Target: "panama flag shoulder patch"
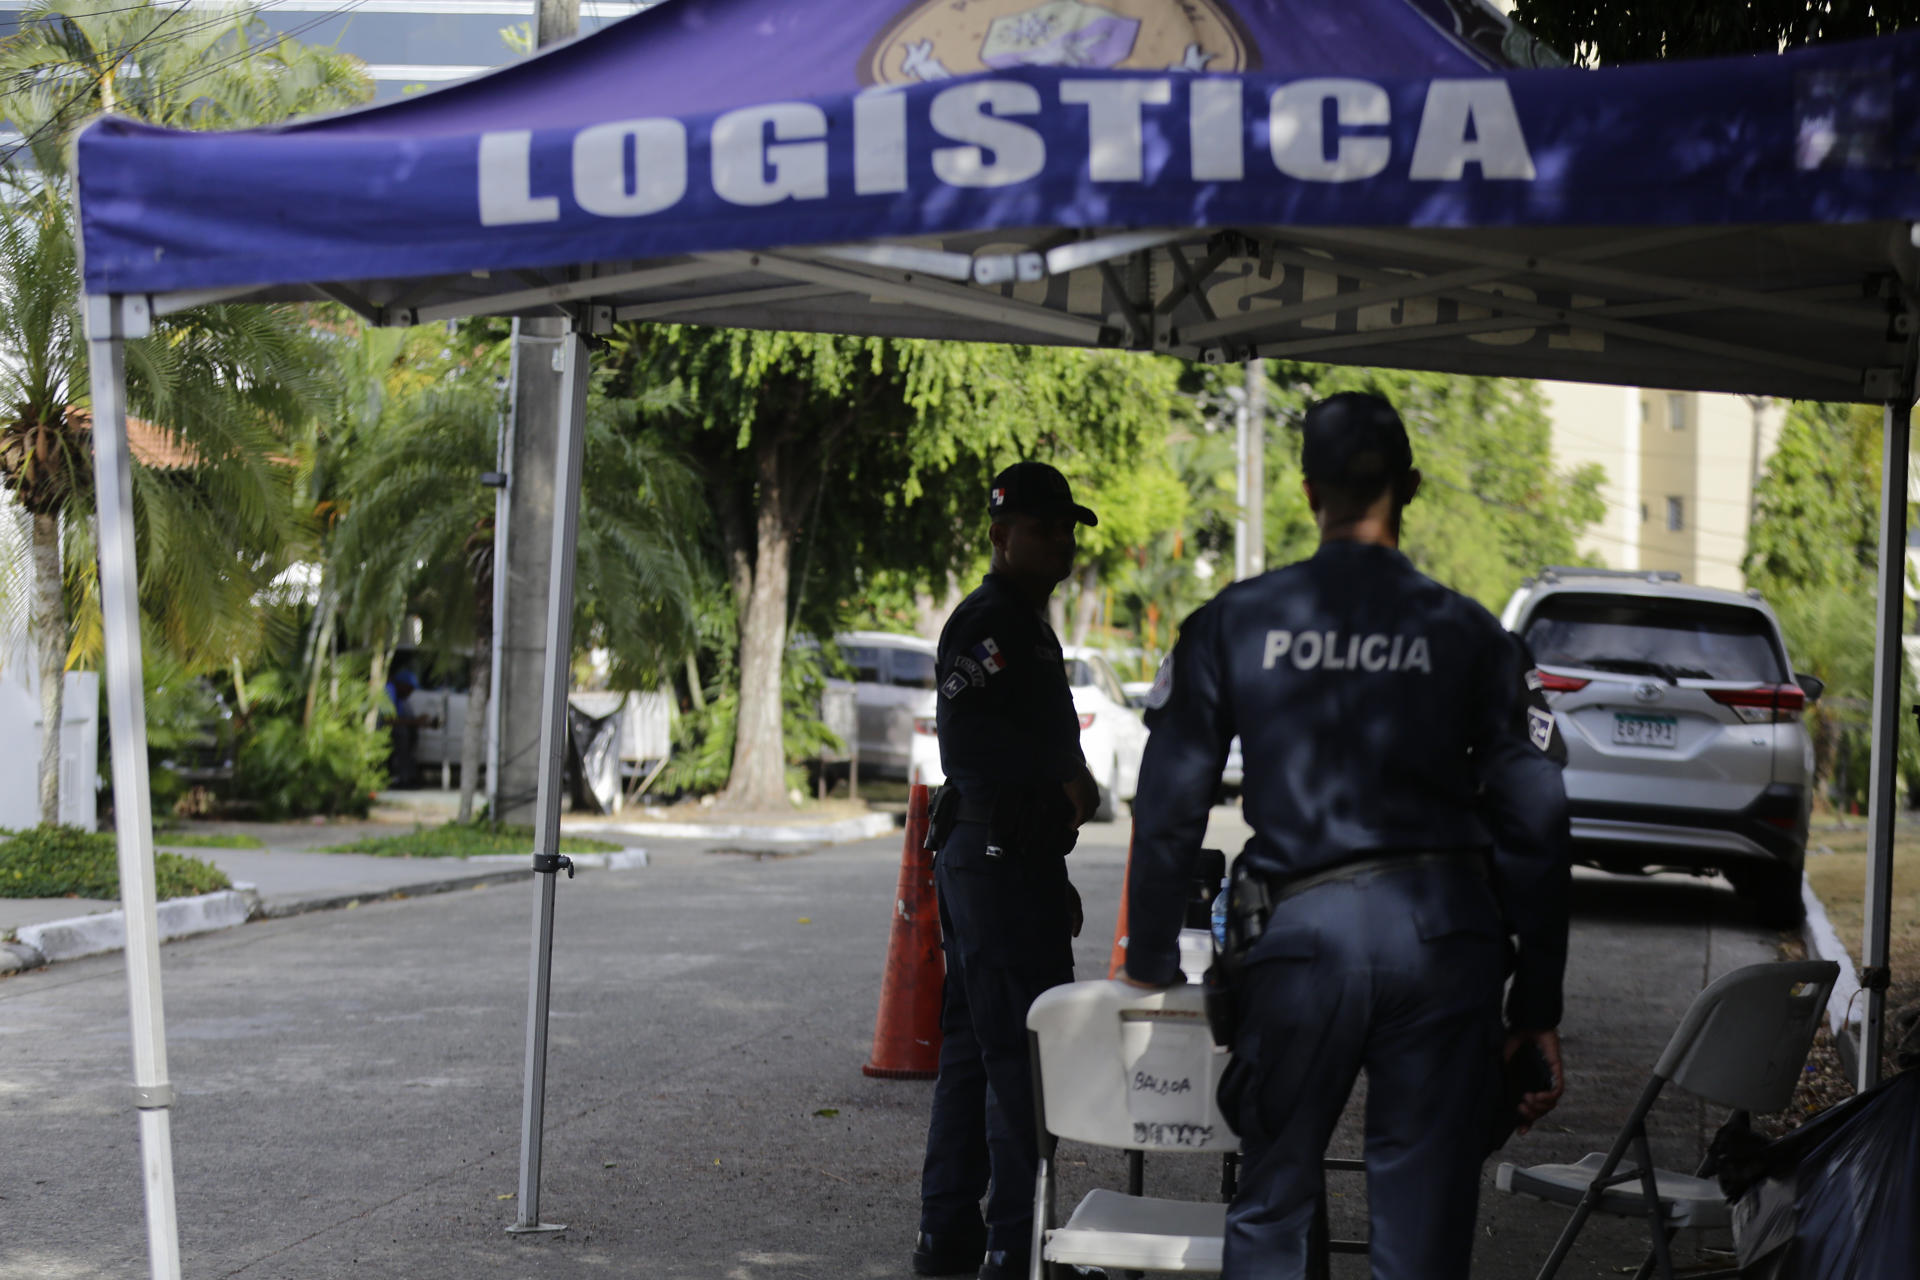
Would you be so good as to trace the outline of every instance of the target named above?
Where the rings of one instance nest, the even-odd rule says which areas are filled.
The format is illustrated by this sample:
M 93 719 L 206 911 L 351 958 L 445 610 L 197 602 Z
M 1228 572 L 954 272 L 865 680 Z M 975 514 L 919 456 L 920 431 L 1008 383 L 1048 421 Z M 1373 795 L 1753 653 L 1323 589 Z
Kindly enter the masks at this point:
M 989 637 L 972 650 L 972 655 L 989 675 L 997 674 L 1007 666 L 1007 659 L 995 640 Z

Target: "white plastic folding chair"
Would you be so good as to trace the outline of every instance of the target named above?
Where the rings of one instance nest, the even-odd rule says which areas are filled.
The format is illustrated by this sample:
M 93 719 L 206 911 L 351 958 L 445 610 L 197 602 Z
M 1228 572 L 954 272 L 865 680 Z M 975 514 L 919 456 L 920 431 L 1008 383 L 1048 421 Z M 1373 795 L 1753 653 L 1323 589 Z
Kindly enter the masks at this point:
M 1706 1161 L 1691 1175 L 1656 1168 L 1644 1122 L 1666 1084 L 1671 1083 L 1703 1099 L 1747 1114 L 1780 1111 L 1789 1104 L 1839 968 L 1833 961 L 1804 961 L 1747 966 L 1715 980 L 1695 998 L 1661 1055 L 1639 1099 L 1607 1153 L 1590 1153 L 1578 1162 L 1521 1167 L 1505 1162 L 1496 1171 L 1497 1188 L 1575 1207 L 1539 1276 L 1543 1280 L 1555 1275 L 1588 1218 L 1595 1212 L 1648 1219 L 1652 1246 L 1637 1275 L 1644 1280 L 1656 1271 L 1665 1280 L 1673 1280 L 1670 1240 L 1679 1230 L 1725 1228 L 1731 1211 Z M 1738 1271 L 1720 1271 L 1711 1276 L 1736 1276 Z M 1689 1280 L 1711 1280 L 1696 1273 Z
M 1064 1223 L 1056 1226 L 1055 1152 L 1060 1139 L 1134 1151 L 1221 1155 L 1237 1151 L 1239 1143 L 1214 1106 L 1215 1086 L 1228 1058 L 1212 1044 L 1200 991 L 1191 985 L 1150 993 L 1111 979 L 1073 983 L 1047 991 L 1031 1006 L 1027 1021 L 1032 1045 L 1041 1152 L 1036 1188 L 1032 1280 L 1039 1280 L 1071 1265 L 1160 1272 L 1218 1272 L 1221 1264 L 1226 1204 L 1152 1198 L 1103 1188 L 1090 1191 Z

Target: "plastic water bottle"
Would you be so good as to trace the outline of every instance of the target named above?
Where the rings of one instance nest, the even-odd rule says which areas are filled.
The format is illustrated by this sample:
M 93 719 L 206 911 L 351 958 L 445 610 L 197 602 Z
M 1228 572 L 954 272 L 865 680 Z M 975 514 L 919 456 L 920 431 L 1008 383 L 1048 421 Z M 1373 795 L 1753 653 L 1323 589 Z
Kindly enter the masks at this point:
M 1222 879 L 1221 888 L 1211 907 L 1211 929 L 1216 949 L 1221 952 L 1226 951 L 1226 939 L 1229 893 L 1227 880 Z

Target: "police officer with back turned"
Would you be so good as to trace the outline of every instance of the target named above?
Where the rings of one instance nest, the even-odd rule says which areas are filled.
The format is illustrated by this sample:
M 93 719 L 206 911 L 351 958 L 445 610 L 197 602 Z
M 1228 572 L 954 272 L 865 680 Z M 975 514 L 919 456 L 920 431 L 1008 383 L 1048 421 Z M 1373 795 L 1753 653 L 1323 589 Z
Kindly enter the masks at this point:
M 1557 1103 L 1563 1083 L 1557 1032 L 1567 937 L 1568 823 L 1562 779 L 1537 734 L 1530 741 L 1522 651 L 1484 608 L 1420 575 L 1397 549 L 1401 512 L 1421 484 L 1399 414 L 1378 396 L 1345 392 L 1310 406 L 1302 425 L 1305 489 L 1322 536 L 1313 558 L 1229 587 L 1189 618 L 1148 702 L 1151 732 L 1136 800 L 1126 979 L 1153 988 L 1179 981 L 1178 936 L 1188 883 L 1231 738 L 1242 737 L 1245 815 L 1254 832 L 1235 865 L 1230 900 L 1229 983 L 1237 1018 L 1220 1105 L 1242 1140 L 1242 1174 L 1225 1230 L 1225 1280 L 1294 1280 L 1308 1273 L 1326 1147 L 1359 1070 L 1368 1073 L 1365 1133 L 1372 1275 L 1378 1280 L 1463 1280 L 1468 1275 L 1481 1164 L 1502 1119 L 1528 1126 Z M 1502 1097 L 1503 1062 L 1534 1064 L 1532 1082 Z
M 1097 523 L 1093 511 L 1074 503 L 1067 480 L 1051 466 L 1026 461 L 1001 471 L 989 490 L 991 573 L 954 611 L 942 633 L 937 655 L 937 729 L 946 784 L 935 800 L 931 834 L 946 962 L 941 1051 L 924 1163 L 920 1233 L 911 1262 L 922 1276 L 974 1273 L 984 1280 L 1023 1280 L 1028 1273 L 1037 1146 L 1036 1119 L 1025 1018 L 1032 1001 L 1046 989 L 1072 980 L 1071 938 L 1080 930 L 1081 910 L 1063 860 L 1099 799 L 1079 745 L 1079 724 L 1058 640 L 1044 617 L 1048 596 L 1074 567 L 1076 525 Z

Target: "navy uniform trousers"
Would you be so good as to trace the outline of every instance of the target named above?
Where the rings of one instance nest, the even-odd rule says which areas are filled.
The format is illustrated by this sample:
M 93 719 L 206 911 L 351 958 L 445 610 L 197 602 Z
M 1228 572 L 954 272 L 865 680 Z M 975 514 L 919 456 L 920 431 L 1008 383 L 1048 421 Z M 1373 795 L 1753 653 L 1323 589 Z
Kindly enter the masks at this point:
M 1249 956 L 1241 993 L 1242 1021 L 1233 1050 L 1246 1082 L 1229 1115 L 1242 1139 L 1242 1171 L 1226 1227 L 1224 1280 L 1297 1280 L 1308 1273 L 1308 1236 L 1323 1189 L 1322 1158 L 1360 1069 L 1367 1071 L 1365 1149 L 1371 1267 L 1374 1280 L 1466 1280 L 1474 1234 L 1480 1169 L 1499 1088 L 1506 939 L 1491 887 L 1463 858 L 1462 866 L 1420 865 L 1381 871 L 1322 885 L 1280 902 Z
M 959 822 L 936 858 L 936 876 L 946 967 L 941 1024 L 943 1038 L 923 1169 L 921 1231 L 966 1236 L 979 1231 L 984 1195 L 988 1248 L 1025 1256 L 1029 1251 L 1038 1145 L 1026 1015 L 1032 1003 L 1044 990 L 1073 980 L 1065 865 L 1061 857 L 1022 860 L 1011 851 L 1002 857 L 986 857 L 987 827 L 982 823 Z

